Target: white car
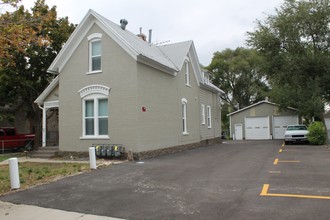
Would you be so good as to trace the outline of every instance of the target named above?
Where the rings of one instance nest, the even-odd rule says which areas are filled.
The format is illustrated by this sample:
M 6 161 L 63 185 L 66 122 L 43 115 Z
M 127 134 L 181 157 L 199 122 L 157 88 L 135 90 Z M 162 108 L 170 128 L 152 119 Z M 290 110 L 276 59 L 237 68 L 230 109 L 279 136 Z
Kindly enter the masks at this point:
M 308 130 L 306 126 L 304 125 L 289 125 L 286 130 L 285 133 L 284 137 L 285 141 L 285 144 L 287 144 L 299 142 L 308 142 L 308 136 L 307 138 L 308 132 Z

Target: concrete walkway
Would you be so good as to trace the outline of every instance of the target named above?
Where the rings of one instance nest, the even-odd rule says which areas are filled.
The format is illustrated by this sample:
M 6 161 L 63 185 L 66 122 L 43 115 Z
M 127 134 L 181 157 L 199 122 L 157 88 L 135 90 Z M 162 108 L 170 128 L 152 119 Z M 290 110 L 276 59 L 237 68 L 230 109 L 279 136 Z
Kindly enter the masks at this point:
M 68 160 L 50 159 L 32 158 L 21 157 L 17 157 L 19 163 L 20 162 L 31 162 L 50 163 L 89 163 L 89 161 L 87 160 Z M 103 165 L 107 165 L 123 163 L 125 161 L 118 161 L 106 160 L 100 159 L 102 160 L 97 160 L 97 164 L 98 166 Z M 9 164 L 9 159 L 0 162 L 0 165 L 5 165 Z
M 27 205 L 17 205 L 10 203 L 0 201 L 0 219 L 3 220 L 41 220 L 50 219 L 73 220 L 121 220 L 118 218 L 116 218 L 101 216 L 72 212 L 65 211 L 54 209 L 44 208 L 35 206 Z

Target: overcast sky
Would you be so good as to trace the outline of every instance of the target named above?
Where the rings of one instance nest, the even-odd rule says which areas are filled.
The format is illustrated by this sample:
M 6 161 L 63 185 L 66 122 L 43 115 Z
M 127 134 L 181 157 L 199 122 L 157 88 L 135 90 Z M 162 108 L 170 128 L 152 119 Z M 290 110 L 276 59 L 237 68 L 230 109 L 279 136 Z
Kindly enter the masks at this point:
M 59 17 L 68 17 L 70 22 L 78 24 L 90 8 L 114 22 L 119 24 L 120 19 L 125 18 L 128 22 L 127 29 L 132 32 L 138 34 L 141 26 L 142 32 L 148 35 L 148 30 L 152 28 L 152 43 L 174 43 L 193 39 L 200 63 L 206 66 L 210 64 L 214 52 L 223 50 L 227 48 L 234 49 L 241 46 L 245 46 L 245 41 L 247 38 L 246 31 L 254 31 L 256 19 L 263 20 L 267 15 L 275 13 L 275 9 L 280 7 L 284 0 L 46 0 L 46 4 L 50 6 L 56 5 Z M 34 0 L 22 0 L 23 4 L 28 8 L 32 8 Z

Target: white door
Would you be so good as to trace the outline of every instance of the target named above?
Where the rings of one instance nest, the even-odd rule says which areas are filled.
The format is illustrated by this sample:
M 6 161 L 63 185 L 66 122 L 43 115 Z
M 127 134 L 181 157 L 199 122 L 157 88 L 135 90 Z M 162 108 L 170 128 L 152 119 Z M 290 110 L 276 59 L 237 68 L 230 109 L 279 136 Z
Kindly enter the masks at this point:
M 235 136 L 235 140 L 243 140 L 243 136 L 242 132 L 243 134 L 243 128 L 242 130 L 243 125 L 241 124 L 236 124 L 234 125 L 235 129 L 235 134 L 234 132 Z
M 245 139 L 248 140 L 257 140 L 270 139 L 270 133 L 269 118 L 268 116 L 266 117 L 246 117 L 245 120 Z
M 273 121 L 273 138 L 276 139 L 284 139 L 284 134 L 286 129 L 288 125 L 292 125 L 297 124 L 299 123 L 298 118 L 298 116 L 274 116 Z
M 330 118 L 325 118 L 325 122 L 327 131 L 327 133 L 330 140 Z

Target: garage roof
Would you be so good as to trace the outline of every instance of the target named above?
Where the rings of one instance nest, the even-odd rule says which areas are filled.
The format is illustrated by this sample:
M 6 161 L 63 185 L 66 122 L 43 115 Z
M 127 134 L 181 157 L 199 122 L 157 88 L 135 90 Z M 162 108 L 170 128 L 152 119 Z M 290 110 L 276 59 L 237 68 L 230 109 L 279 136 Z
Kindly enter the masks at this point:
M 267 104 L 278 106 L 279 106 L 281 105 L 272 102 L 266 101 L 268 100 L 264 100 L 259 102 L 246 107 L 238 110 L 234 112 L 228 114 L 227 116 L 231 116 L 238 113 L 246 110 L 264 103 Z M 286 108 L 288 109 L 293 110 L 295 111 L 299 111 L 295 108 L 289 107 Z

